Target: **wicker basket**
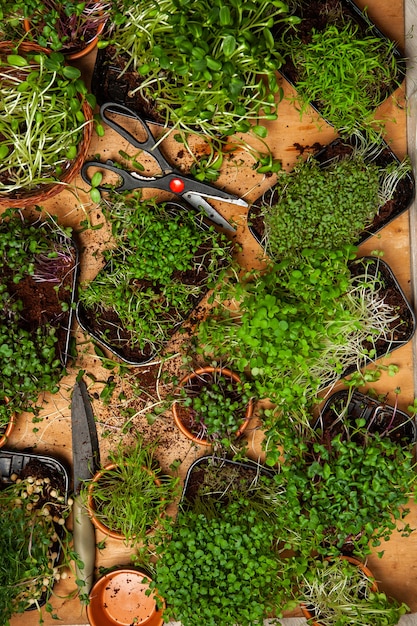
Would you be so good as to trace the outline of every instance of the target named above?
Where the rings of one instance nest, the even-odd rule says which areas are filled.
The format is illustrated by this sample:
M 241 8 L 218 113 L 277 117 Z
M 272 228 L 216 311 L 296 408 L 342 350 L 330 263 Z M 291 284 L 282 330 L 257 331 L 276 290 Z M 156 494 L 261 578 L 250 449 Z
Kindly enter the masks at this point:
M 23 189 L 19 192 L 0 195 L 0 209 L 11 207 L 16 207 L 23 208 L 31 206 L 40 205 L 56 195 L 77 177 L 86 158 L 92 136 L 93 128 L 93 113 L 89 104 L 84 100 L 82 103 L 82 109 L 86 122 L 83 128 L 83 136 L 78 148 L 77 156 L 72 160 L 68 162 L 68 167 L 56 182 L 46 184 L 26 192 Z M 48 54 L 51 52 L 35 43 L 27 42 L 20 43 L 16 51 L 16 45 L 12 42 L 0 42 L 0 56 L 16 53 L 23 54 L 33 51 L 40 51 Z

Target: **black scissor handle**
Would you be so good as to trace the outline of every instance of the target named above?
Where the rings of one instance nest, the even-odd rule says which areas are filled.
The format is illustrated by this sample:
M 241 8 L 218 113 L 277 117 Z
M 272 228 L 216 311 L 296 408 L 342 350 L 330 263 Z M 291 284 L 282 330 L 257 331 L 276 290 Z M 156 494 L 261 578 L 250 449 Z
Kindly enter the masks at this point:
M 101 191 L 99 192 L 112 190 L 118 193 L 127 190 L 131 190 L 136 188 L 139 186 L 128 171 L 116 166 L 113 161 L 109 160 L 105 162 L 97 161 L 88 161 L 84 163 L 81 169 L 81 175 L 83 179 L 88 185 L 92 186 L 92 179 L 94 175 L 90 175 L 89 170 L 92 168 L 97 168 L 97 170 L 108 170 L 117 176 L 119 181 L 121 181 L 120 185 L 115 184 L 99 185 L 95 185 L 95 188 Z
M 156 145 L 156 141 L 146 121 L 135 112 L 124 105 L 118 103 L 108 102 L 100 106 L 100 115 L 103 121 L 125 139 L 133 146 L 146 152 L 152 156 L 159 164 L 163 172 L 172 170 L 172 166 L 168 163 Z M 120 123 L 109 117 L 108 113 L 112 113 L 132 119 L 139 122 L 146 135 L 145 141 L 140 141 Z

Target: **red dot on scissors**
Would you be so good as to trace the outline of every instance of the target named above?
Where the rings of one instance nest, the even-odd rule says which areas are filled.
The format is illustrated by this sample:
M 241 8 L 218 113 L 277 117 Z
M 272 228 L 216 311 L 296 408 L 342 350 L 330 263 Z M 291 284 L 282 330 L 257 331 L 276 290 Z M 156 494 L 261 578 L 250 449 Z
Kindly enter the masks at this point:
M 175 193 L 180 193 L 184 190 L 185 186 L 184 181 L 179 178 L 174 178 L 170 181 L 169 186 L 171 191 Z

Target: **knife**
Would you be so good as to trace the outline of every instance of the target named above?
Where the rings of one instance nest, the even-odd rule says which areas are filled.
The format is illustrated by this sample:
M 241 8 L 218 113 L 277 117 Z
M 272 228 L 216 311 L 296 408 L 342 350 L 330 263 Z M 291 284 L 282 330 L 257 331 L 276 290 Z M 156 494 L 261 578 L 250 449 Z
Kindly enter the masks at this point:
M 80 589 L 80 597 L 82 601 L 87 602 L 92 585 L 94 573 L 96 551 L 95 530 L 88 513 L 80 492 L 80 488 L 83 482 L 92 478 L 100 464 L 98 438 L 90 400 L 85 382 L 80 380 L 75 383 L 73 390 L 71 408 L 73 471 L 73 490 L 74 494 L 73 515 L 73 535 L 74 549 L 78 556 L 76 564 L 77 583 Z

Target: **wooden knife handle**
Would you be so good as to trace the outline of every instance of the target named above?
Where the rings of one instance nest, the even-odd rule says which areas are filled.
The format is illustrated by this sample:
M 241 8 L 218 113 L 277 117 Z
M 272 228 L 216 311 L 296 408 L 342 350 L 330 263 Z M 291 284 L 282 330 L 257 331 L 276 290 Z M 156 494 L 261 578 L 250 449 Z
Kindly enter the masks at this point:
M 73 510 L 73 533 L 74 549 L 80 562 L 76 564 L 76 571 L 77 581 L 80 591 L 80 600 L 86 602 L 92 586 L 94 574 L 96 553 L 96 548 L 95 529 L 93 525 L 80 495 L 76 495 L 74 499 Z

